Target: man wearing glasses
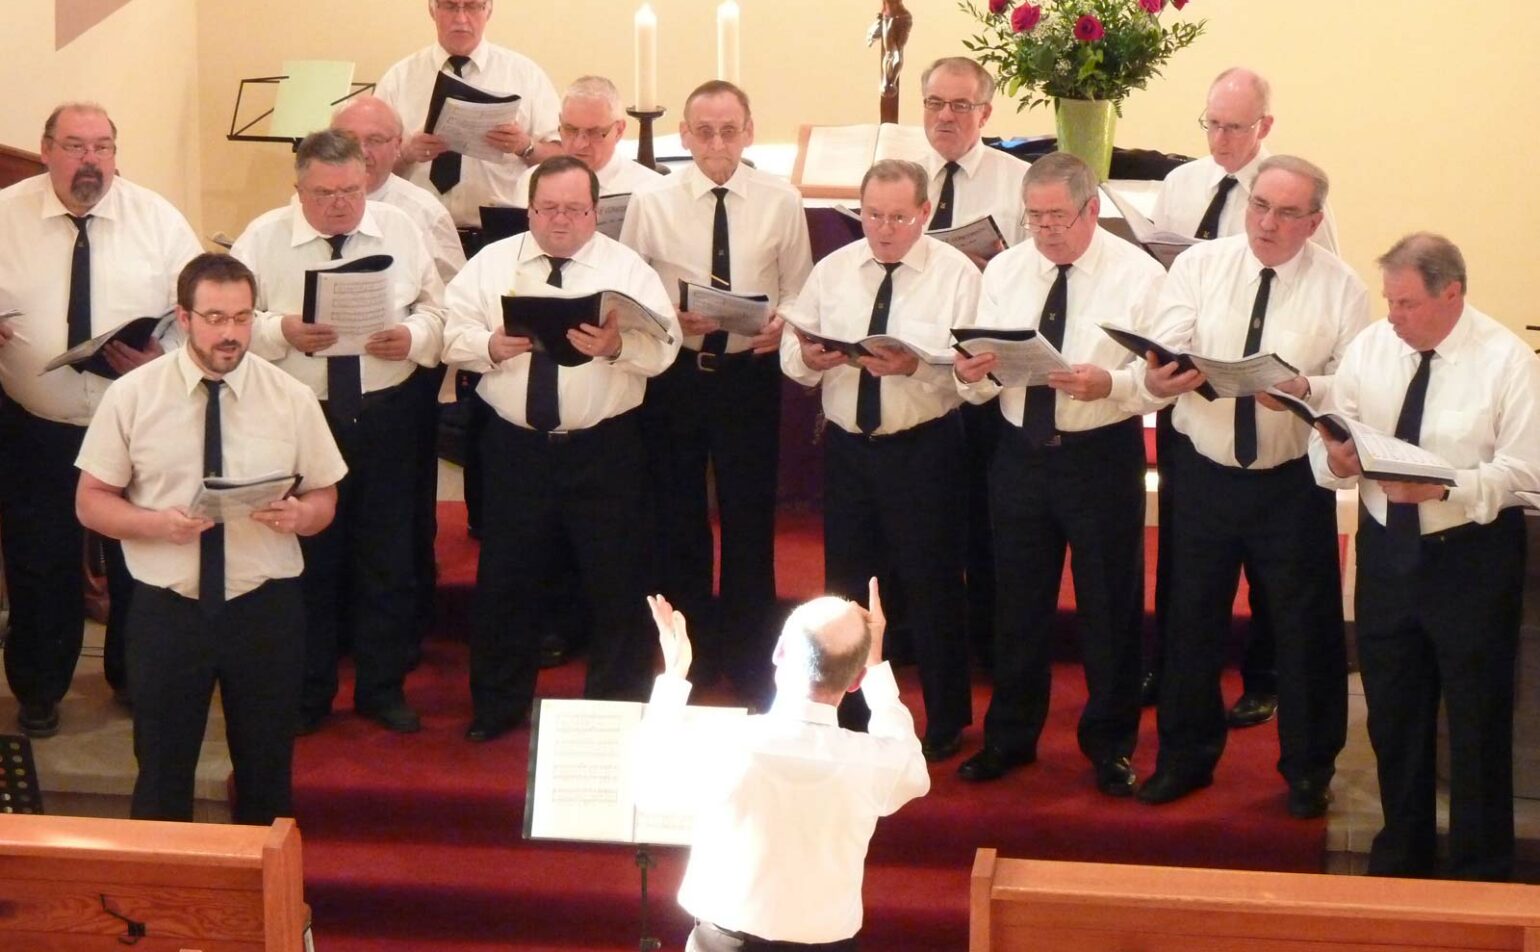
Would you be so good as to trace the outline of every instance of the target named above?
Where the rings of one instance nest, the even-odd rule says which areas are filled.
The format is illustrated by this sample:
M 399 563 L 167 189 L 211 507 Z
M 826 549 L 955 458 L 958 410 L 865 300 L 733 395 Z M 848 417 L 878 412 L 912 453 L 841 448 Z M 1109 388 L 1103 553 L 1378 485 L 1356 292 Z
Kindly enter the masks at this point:
M 993 668 L 994 690 L 986 719 L 984 748 L 958 768 L 965 781 L 994 781 L 1015 765 L 1033 763 L 1048 707 L 1054 620 L 1066 548 L 1071 552 L 1088 698 L 1077 729 L 1081 750 L 1094 766 L 1096 788 L 1108 796 L 1132 796 L 1136 780 L 1130 764 L 1139 726 L 1140 640 L 1144 600 L 1145 456 L 1141 416 L 1156 404 L 1137 386 L 1144 367 L 1098 327 L 1103 321 L 1146 331 L 1165 273 L 1143 250 L 1098 228 L 1098 181 L 1083 161 L 1066 153 L 1051 153 L 1032 164 L 1024 183 L 1026 226 L 1033 240 L 995 257 L 984 273 L 978 325 L 1005 328 L 1032 327 L 1062 353 L 1074 371 L 1051 374 L 1045 386 L 1002 388 L 991 375 L 997 362 L 993 354 L 957 358 L 956 371 L 964 398 L 979 404 L 996 397 L 1003 425 L 989 480 L 1000 593 Z
M 57 107 L 44 123 L 40 151 L 47 172 L 0 191 L 0 309 L 22 312 L 0 322 L 0 494 L 6 584 L 11 603 L 11 630 L 5 652 L 6 678 L 20 705 L 19 728 L 32 737 L 49 737 L 59 730 L 58 704 L 69 688 L 82 643 L 84 619 L 82 533 L 74 512 L 72 467 L 83 435 L 111 378 L 66 367 L 43 373 L 41 368 L 65 350 L 139 317 L 160 315 L 172 307 L 177 273 L 202 249 L 184 217 L 163 197 L 116 174 L 117 130 L 102 106 L 71 102 Z M 121 630 L 132 584 L 116 542 L 106 545 L 111 613 L 104 664 L 108 681 L 119 692 L 127 691 Z M 152 339 L 142 351 L 114 341 L 102 351 L 115 377 L 161 353 L 161 345 Z
M 484 40 L 484 32 L 493 12 L 493 0 L 427 0 L 437 34 L 436 42 L 396 63 L 380 78 L 375 93 L 397 111 L 407 131 L 397 168 L 399 174 L 440 196 L 460 229 L 467 254 L 473 254 L 480 245 L 480 206 L 492 204 L 514 205 L 515 187 L 525 169 L 561 151 L 556 140 L 559 106 L 556 91 L 547 74 L 528 57 Z M 492 162 L 447 151 L 443 139 L 425 132 L 424 128 L 436 75 L 446 71 L 489 93 L 520 95 L 519 118 L 488 133 L 487 142 L 506 155 L 503 162 Z
M 534 695 L 541 593 L 549 587 L 561 546 L 571 546 L 593 621 L 585 697 L 642 700 L 648 691 L 648 626 L 639 604 L 652 589 L 651 500 L 657 489 L 646 477 L 643 439 L 636 413 L 648 381 L 672 364 L 681 335 L 671 302 L 655 272 L 636 253 L 596 231 L 597 176 L 576 157 L 559 156 L 540 163 L 530 184 L 530 231 L 486 246 L 449 285 L 445 358 L 482 375 L 475 392 L 492 410 L 482 438 L 485 483 L 483 529 L 471 645 L 470 677 L 474 716 L 465 737 L 481 743 L 505 734 L 527 719 Z M 623 291 L 663 317 L 671 339 L 667 343 L 638 330 L 622 330 L 616 312 L 568 331 L 567 338 L 585 362 L 563 367 L 526 337 L 508 335 L 503 320 L 503 295 L 583 295 L 606 290 Z
M 680 279 L 737 294 L 765 294 L 773 313 L 759 334 L 727 334 L 714 319 L 682 309 L 679 316 L 687 338 L 672 367 L 649 385 L 645 408 L 655 485 L 659 486 L 662 589 L 695 619 L 704 676 L 728 675 L 746 702 L 764 703 L 770 690 L 769 652 L 775 630 L 774 522 L 777 480 L 781 376 L 778 356 L 784 322 L 777 312 L 793 302 L 812 266 L 806 219 L 798 193 L 781 179 L 745 165 L 741 159 L 755 132 L 748 99 L 739 87 L 719 80 L 700 85 L 686 100 L 679 133 L 695 161 L 632 199 L 621 238 L 656 269 L 670 293 L 677 295 Z M 707 471 L 713 475 L 721 527 L 720 601 L 713 612 L 713 543 L 709 515 Z
M 396 732 L 418 731 L 419 717 L 406 703 L 404 692 L 416 610 L 414 523 L 424 405 L 410 383 L 415 368 L 436 366 L 443 346 L 442 284 L 421 230 L 403 211 L 365 199 L 368 177 L 358 142 L 330 129 L 307 136 L 296 149 L 296 199 L 253 220 L 231 250 L 257 274 L 257 316 L 251 350 L 308 385 L 325 406 L 327 419 L 350 472 L 339 486 L 337 519 L 328 530 L 304 541 L 307 651 L 301 731 L 314 732 L 329 713 L 337 690 L 337 661 L 341 645 L 351 644 L 356 664 L 354 711 Z M 350 347 L 337 356 L 317 356 L 340 341 L 336 325 L 302 319 L 307 269 L 371 255 L 388 255 L 389 312 L 387 327 L 369 336 L 361 351 Z
M 1269 626 L 1277 635 L 1280 769 L 1288 785 L 1288 811 L 1299 818 L 1319 817 L 1326 809 L 1335 757 L 1343 745 L 1346 726 L 1346 668 L 1334 493 L 1316 486 L 1306 452 L 1309 431 L 1267 394 L 1206 400 L 1193 391 L 1206 381 L 1196 370 L 1181 372 L 1175 362 L 1157 365 L 1152 354 L 1141 382 L 1153 397 L 1174 401 L 1170 484 L 1172 500 L 1171 538 L 1179 571 L 1173 575 L 1158 722 L 1160 746 L 1156 772 L 1138 794 L 1147 803 L 1167 803 L 1210 784 L 1227 735 L 1219 675 L 1240 569 L 1266 588 Z M 1319 408 L 1328 398 L 1337 364 L 1350 341 L 1369 321 L 1366 287 L 1347 265 L 1309 240 L 1321 226 L 1328 183 L 1325 173 L 1304 159 L 1277 155 L 1263 161 L 1246 205 L 1246 233 L 1193 246 L 1175 261 L 1161 294 L 1152 336 L 1171 349 L 1227 359 L 1272 352 L 1299 373 L 1276 387 Z
M 604 77 L 589 75 L 575 80 L 563 93 L 558 130 L 561 153 L 579 159 L 593 171 L 600 182 L 600 196 L 630 194 L 659 178 L 660 173 L 634 161 L 617 155 L 617 147 L 625 132 L 626 126 L 620 95 L 613 82 Z M 515 205 L 526 208 L 533 168 L 525 170 L 517 185 Z
M 786 318 L 798 332 L 782 336 L 782 370 L 799 384 L 821 386 L 826 457 L 824 515 L 826 582 L 830 591 L 856 600 L 877 566 L 890 567 L 907 594 L 927 721 L 922 747 L 928 761 L 944 760 L 960 751 L 962 729 L 971 722 L 968 658 L 963 622 L 963 526 L 951 504 L 963 483 L 962 432 L 956 409 L 961 402 L 948 354 L 951 328 L 974 323 L 981 280 L 976 266 L 963 253 L 923 233 L 931 212 L 926 169 L 912 161 L 882 160 L 868 169 L 861 186 L 861 211 L 865 241 L 851 243 L 819 261 Z M 911 350 L 873 345 L 858 359 L 810 340 L 806 332 L 847 341 L 883 333 L 915 346 L 932 358 L 922 362 Z M 849 726 L 865 726 L 866 706 L 856 698 L 844 710 Z

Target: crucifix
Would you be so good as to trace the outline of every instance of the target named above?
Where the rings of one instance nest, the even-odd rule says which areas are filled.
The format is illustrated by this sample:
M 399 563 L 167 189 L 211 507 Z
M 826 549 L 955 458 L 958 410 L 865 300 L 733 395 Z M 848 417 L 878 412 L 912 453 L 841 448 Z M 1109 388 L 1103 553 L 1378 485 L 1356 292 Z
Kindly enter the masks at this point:
M 880 41 L 881 55 L 879 65 L 880 121 L 897 123 L 898 119 L 899 75 L 903 65 L 903 51 L 913 25 L 913 15 L 905 8 L 903 0 L 882 0 L 882 6 L 867 33 L 867 46 Z

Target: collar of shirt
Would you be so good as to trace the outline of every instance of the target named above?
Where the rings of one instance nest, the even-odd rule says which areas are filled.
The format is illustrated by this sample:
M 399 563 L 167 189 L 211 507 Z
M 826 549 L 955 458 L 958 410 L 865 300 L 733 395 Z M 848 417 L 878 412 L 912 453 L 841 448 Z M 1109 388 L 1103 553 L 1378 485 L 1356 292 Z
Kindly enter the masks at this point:
M 1111 236 L 1098 226 L 1093 232 L 1092 239 L 1085 252 L 1071 264 L 1071 271 L 1068 276 L 1073 278 L 1076 271 L 1084 272 L 1091 280 L 1097 279 L 1103 263 L 1105 243 L 1108 239 L 1119 240 Z M 1050 284 L 1055 280 L 1057 265 L 1039 252 L 1035 255 L 1037 272 L 1042 279 Z
M 487 69 L 489 44 L 484 38 L 469 56 L 478 73 L 483 72 Z M 440 72 L 454 72 L 449 64 L 451 54 L 446 50 L 439 43 L 435 42 L 432 48 L 434 55 L 434 62 Z
M 291 247 L 298 247 L 311 241 L 318 240 L 325 241 L 328 236 L 323 235 L 308 222 L 296 196 L 290 200 L 291 214 Z M 358 226 L 353 233 L 362 234 L 375 238 L 383 238 L 383 233 L 374 216 L 372 211 L 367 205 Z
M 900 259 L 899 263 L 918 272 L 924 273 L 930 259 L 930 242 L 936 240 L 922 234 L 912 248 Z M 869 243 L 866 249 L 866 255 L 862 263 L 862 267 L 869 265 L 880 267 L 885 263 L 879 261 L 871 252 Z M 895 269 L 894 274 L 900 269 Z
M 778 693 L 767 715 L 778 720 L 796 721 L 828 726 L 838 726 L 837 710 L 834 706 L 799 697 L 789 697 Z
M 545 257 L 548 253 L 543 250 L 532 232 L 525 232 L 522 237 L 517 253 L 517 263 L 521 266 L 538 258 Z M 567 260 L 589 268 L 596 267 L 593 260 L 596 242 L 592 237 Z
M 1272 266 L 1275 273 L 1269 293 L 1276 293 L 1291 286 L 1302 277 L 1308 257 L 1312 253 L 1310 241 L 1306 243 L 1294 257 L 1280 265 Z M 1247 243 L 1242 258 L 1249 275 L 1245 285 L 1254 289 L 1260 285 L 1260 272 L 1265 266 L 1257 259 L 1249 245 L 1249 239 L 1243 234 L 1234 237 Z
M 201 384 L 206 375 L 192 358 L 189 347 L 180 347 L 174 353 L 173 358 L 187 394 L 192 394 Z M 257 359 L 248 351 L 236 368 L 221 378 L 222 383 L 228 386 L 233 396 L 237 399 L 241 397 L 246 385 L 248 362 Z
M 681 173 L 685 178 L 685 184 L 691 196 L 696 199 L 710 194 L 711 190 L 719 186 L 709 178 L 692 162 Z M 745 166 L 740 162 L 728 180 L 721 187 L 726 187 L 731 194 L 746 198 L 747 188 Z
M 1466 350 L 1465 344 L 1471 339 L 1474 321 L 1469 318 L 1470 307 L 1466 304 L 1451 331 L 1433 349 L 1439 358 L 1452 364 L 1460 364 L 1461 356 Z M 1403 359 L 1412 358 L 1420 359 L 1420 352 L 1398 337 Z
M 970 179 L 974 177 L 984 157 L 984 150 L 988 148 L 980 137 L 966 153 L 959 157 L 956 161 L 964 175 Z M 932 149 L 927 155 L 927 167 L 931 181 L 942 175 L 947 160 Z
M 86 213 L 91 216 L 107 220 L 119 219 L 119 190 L 112 187 L 112 182 L 108 186 L 102 198 Z M 45 182 L 41 190 L 42 195 L 41 214 L 42 219 L 61 217 L 72 214 L 62 203 L 50 182 Z
M 1264 145 L 1259 145 L 1258 151 L 1251 161 L 1233 173 L 1242 191 L 1242 196 L 1249 196 L 1253 184 L 1258 174 L 1260 164 L 1271 155 Z M 1207 184 L 1211 192 L 1225 176 L 1231 174 L 1210 157 L 1211 168 L 1209 174 Z

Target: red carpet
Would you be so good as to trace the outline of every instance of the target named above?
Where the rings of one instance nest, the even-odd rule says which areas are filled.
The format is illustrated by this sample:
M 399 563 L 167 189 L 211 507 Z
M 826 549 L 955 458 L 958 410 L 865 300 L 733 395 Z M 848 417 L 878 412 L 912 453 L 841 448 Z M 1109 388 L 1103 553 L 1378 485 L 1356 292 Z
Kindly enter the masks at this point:
M 529 736 L 521 730 L 488 745 L 469 745 L 460 736 L 470 716 L 464 643 L 454 637 L 428 641 L 423 664 L 408 681 L 408 696 L 423 714 L 426 729 L 418 735 L 394 736 L 350 715 L 337 715 L 321 733 L 299 741 L 296 758 L 296 811 L 305 840 L 306 898 L 313 906 L 317 947 L 330 952 L 465 952 L 484 949 L 623 950 L 638 947 L 638 874 L 629 848 L 527 842 L 520 838 Z M 958 950 L 967 944 L 967 879 L 975 847 L 993 845 L 1012 856 L 1302 871 L 1321 869 L 1325 823 L 1290 820 L 1284 809 L 1284 786 L 1274 769 L 1278 743 L 1273 725 L 1234 733 L 1212 788 L 1161 809 L 1097 795 L 1089 768 L 1075 747 L 1074 726 L 1085 688 L 1077 666 L 1061 663 L 1038 762 L 993 785 L 971 786 L 955 779 L 956 760 L 932 769 L 933 792 L 879 825 L 867 865 L 865 947 L 872 950 Z M 475 563 L 474 544 L 465 540 L 463 506 L 441 505 L 441 632 L 460 631 Z M 816 516 L 790 515 L 782 518 L 778 555 L 782 595 L 804 598 L 822 579 Z M 653 929 L 668 949 L 680 949 L 690 924 L 673 900 L 683 862 L 683 851 L 664 849 L 651 878 Z M 575 663 L 542 674 L 538 692 L 547 698 L 579 695 L 582 669 Z M 1143 776 L 1154 766 L 1154 717 L 1147 711 L 1135 766 Z M 989 691 L 982 677 L 975 685 L 975 721 L 981 722 Z M 913 668 L 899 671 L 906 698 L 919 705 Z M 968 754 L 980 740 L 977 726 L 967 734 Z

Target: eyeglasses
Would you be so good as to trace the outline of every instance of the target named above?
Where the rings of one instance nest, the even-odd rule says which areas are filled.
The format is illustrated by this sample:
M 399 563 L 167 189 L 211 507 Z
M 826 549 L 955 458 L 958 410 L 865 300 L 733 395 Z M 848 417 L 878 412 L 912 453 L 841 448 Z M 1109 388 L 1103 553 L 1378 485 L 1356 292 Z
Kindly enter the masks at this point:
M 690 129 L 692 135 L 703 142 L 708 143 L 719 137 L 724 144 L 730 145 L 736 142 L 743 133 L 738 127 L 728 126 L 718 129 L 708 126 L 697 126 Z
M 1276 206 L 1260 198 L 1252 197 L 1247 202 L 1249 211 L 1257 215 L 1259 219 L 1265 219 L 1270 213 L 1276 216 L 1279 220 L 1291 223 L 1300 221 L 1316 214 L 1316 210 L 1285 206 Z
M 1249 123 L 1225 123 L 1212 120 L 1204 114 L 1199 114 L 1198 125 L 1207 132 L 1217 133 L 1223 135 L 1238 135 L 1251 130 L 1257 126 L 1265 116 L 1261 116 Z
M 381 148 L 400 140 L 400 136 L 371 135 L 360 139 L 358 137 L 349 135 L 350 138 L 355 138 L 363 147 L 371 149 Z
M 454 2 L 454 0 L 435 0 L 435 8 L 451 16 L 462 14 L 471 15 L 476 15 L 486 12 L 491 5 L 490 0 L 461 0 L 461 2 Z
M 1025 227 L 1034 232 L 1061 233 L 1074 225 L 1084 212 L 1089 203 L 1089 197 L 1071 217 L 1063 211 L 1039 212 L 1028 211 L 1024 214 L 1022 222 Z
M 211 327 L 220 328 L 232 325 L 239 327 L 245 327 L 251 324 L 254 319 L 254 312 L 250 309 L 231 314 L 219 311 L 201 312 L 189 308 L 190 313 L 195 314 Z
M 875 228 L 887 225 L 898 227 L 905 227 L 913 225 L 918 219 L 918 214 L 900 215 L 886 215 L 867 210 L 862 210 L 862 218 L 865 223 Z
M 363 186 L 352 186 L 338 189 L 316 188 L 305 188 L 304 191 L 313 199 L 322 203 L 334 202 L 340 200 L 347 202 L 355 201 L 363 195 L 364 191 Z
M 55 143 L 59 149 L 72 158 L 81 158 L 88 153 L 97 157 L 105 157 L 114 155 L 117 150 L 116 144 L 109 141 L 105 142 L 87 143 L 76 140 L 57 141 L 51 138 L 48 140 Z
M 543 217 L 555 218 L 559 216 L 565 216 L 571 219 L 581 219 L 593 211 L 592 205 L 542 203 L 531 206 L 531 210 Z
M 591 141 L 604 141 L 614 130 L 614 125 L 590 127 L 579 127 L 566 123 L 560 123 L 559 132 L 562 137 L 572 139 L 585 138 Z
M 938 113 L 947 108 L 957 115 L 966 115 L 976 110 L 981 109 L 988 105 L 988 102 L 974 102 L 966 100 L 944 100 L 937 97 L 927 97 L 922 100 L 923 107 L 927 112 Z

